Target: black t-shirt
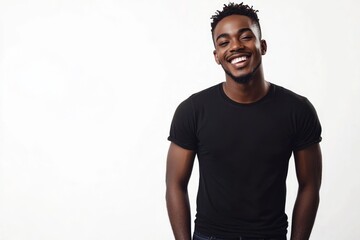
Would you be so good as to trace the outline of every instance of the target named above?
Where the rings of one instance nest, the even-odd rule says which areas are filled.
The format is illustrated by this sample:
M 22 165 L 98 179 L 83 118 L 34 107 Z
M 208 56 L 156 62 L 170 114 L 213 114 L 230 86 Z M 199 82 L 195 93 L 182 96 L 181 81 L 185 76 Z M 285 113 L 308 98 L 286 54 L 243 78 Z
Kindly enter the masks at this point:
M 321 141 L 321 127 L 315 110 L 307 99 L 275 84 L 271 84 L 268 94 L 256 103 L 242 104 L 232 101 L 223 91 L 221 83 L 193 95 L 179 105 L 175 113 L 171 126 L 169 140 L 182 147 L 196 152 L 199 162 L 200 176 L 197 200 L 197 211 L 195 223 L 195 229 L 202 233 L 222 237 L 234 237 L 238 236 L 259 237 L 277 236 L 286 234 L 288 224 L 285 212 L 286 181 L 289 159 L 293 151 L 301 150 L 313 144 Z

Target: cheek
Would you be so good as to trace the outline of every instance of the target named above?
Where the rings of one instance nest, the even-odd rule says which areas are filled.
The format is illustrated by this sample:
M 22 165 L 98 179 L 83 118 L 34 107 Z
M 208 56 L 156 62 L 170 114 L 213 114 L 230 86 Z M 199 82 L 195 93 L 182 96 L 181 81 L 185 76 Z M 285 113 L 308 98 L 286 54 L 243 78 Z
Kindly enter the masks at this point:
M 257 44 L 253 46 L 254 52 L 258 58 L 259 57 L 262 55 L 263 55 L 263 50 L 260 44 L 259 45 Z
M 225 61 L 223 55 L 219 54 L 216 56 L 216 62 L 219 64 L 221 64 Z

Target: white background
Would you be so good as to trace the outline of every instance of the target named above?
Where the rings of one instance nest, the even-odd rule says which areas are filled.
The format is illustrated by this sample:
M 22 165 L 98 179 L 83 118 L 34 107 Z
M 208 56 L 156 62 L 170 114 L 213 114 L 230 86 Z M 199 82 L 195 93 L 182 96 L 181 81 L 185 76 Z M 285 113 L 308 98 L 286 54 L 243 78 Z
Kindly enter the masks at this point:
M 0 236 L 0 240 L 115 239 L 173 239 L 165 206 L 165 162 L 168 145 L 167 137 L 172 116 L 178 104 L 193 93 L 223 81 L 223 70 L 213 61 L 210 28 L 210 16 L 226 2 L 211 0 L 158 0 L 116 1 L 104 0 L 40 1 L 0 0 L 0 11 Z M 358 57 L 360 53 L 359 2 L 354 0 L 332 1 L 302 1 L 259 0 L 246 2 L 258 9 L 264 37 L 268 44 L 268 52 L 263 59 L 266 79 L 308 97 L 316 108 L 323 127 L 323 181 L 320 207 L 311 239 L 360 239 L 359 217 L 360 209 L 359 152 L 360 104 L 360 72 Z M 287 210 L 290 218 L 297 187 L 292 158 L 289 170 Z M 194 212 L 198 173 L 196 165 L 190 185 L 190 195 Z

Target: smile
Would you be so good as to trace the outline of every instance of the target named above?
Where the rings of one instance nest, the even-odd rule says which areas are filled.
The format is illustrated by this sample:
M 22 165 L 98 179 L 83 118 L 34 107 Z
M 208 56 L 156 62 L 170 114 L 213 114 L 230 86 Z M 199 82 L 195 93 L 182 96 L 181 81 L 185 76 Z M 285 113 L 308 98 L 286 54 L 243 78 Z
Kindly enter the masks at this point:
M 238 57 L 231 60 L 231 64 L 235 64 L 246 61 L 248 58 L 247 56 L 240 56 L 242 57 Z

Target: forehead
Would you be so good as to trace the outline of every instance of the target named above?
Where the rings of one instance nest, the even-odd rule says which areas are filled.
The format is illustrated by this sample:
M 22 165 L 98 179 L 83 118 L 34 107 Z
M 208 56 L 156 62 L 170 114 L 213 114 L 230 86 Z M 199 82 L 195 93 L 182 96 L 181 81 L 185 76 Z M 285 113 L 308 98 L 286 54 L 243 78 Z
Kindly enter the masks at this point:
M 213 34 L 213 38 L 216 39 L 219 35 L 223 34 L 227 34 L 231 35 L 235 34 L 241 29 L 249 28 L 253 33 L 258 35 L 259 32 L 257 26 L 249 17 L 242 15 L 231 15 L 224 18 L 220 21 L 219 22 L 215 28 Z

